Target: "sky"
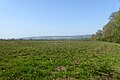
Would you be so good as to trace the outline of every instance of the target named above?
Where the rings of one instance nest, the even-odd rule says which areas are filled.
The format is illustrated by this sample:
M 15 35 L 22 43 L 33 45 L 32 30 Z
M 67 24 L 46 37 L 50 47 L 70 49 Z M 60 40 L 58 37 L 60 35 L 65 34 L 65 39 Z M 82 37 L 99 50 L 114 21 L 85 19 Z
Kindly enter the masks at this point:
M 73 35 L 78 35 L 91 34 L 95 33 L 98 29 L 102 29 L 102 27 L 110 20 L 108 19 L 111 13 L 119 10 L 120 4 L 119 0 L 0 0 L 0 38 L 19 38 L 23 37 L 42 36 L 54 36 Z

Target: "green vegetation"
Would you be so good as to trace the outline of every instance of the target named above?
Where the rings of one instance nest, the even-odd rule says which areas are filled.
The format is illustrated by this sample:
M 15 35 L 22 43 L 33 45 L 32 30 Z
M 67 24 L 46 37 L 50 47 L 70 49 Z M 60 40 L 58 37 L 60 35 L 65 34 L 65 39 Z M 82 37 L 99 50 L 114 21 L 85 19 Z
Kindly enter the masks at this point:
M 105 41 L 110 42 L 120 43 L 120 9 L 119 11 L 112 13 L 111 17 L 110 15 L 110 20 L 103 28 L 103 30 L 98 30 L 95 35 L 94 34 L 92 38 L 95 40 Z
M 82 41 L 0 41 L 0 80 L 120 80 L 120 44 L 102 42 Z

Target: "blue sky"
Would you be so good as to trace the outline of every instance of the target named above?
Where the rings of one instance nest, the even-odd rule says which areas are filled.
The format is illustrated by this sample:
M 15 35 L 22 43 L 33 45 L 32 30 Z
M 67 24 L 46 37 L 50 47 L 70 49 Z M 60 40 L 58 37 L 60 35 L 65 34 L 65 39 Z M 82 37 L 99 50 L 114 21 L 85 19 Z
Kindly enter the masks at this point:
M 102 29 L 102 28 L 108 21 L 108 19 L 111 13 L 118 10 L 119 8 L 119 0 L 0 0 L 0 38 L 17 38 L 21 37 L 38 36 L 51 36 L 72 35 L 76 35 L 91 34 L 95 33 L 98 29 Z

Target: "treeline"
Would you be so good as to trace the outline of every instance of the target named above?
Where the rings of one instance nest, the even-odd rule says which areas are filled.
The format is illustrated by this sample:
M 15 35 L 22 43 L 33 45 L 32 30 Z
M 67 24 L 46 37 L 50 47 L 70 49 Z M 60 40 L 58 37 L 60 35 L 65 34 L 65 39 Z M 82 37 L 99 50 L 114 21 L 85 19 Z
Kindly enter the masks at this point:
M 119 11 L 112 13 L 109 19 L 109 22 L 104 26 L 102 30 L 98 30 L 95 35 L 94 33 L 92 36 L 92 40 L 104 41 L 111 42 L 120 43 L 120 9 Z

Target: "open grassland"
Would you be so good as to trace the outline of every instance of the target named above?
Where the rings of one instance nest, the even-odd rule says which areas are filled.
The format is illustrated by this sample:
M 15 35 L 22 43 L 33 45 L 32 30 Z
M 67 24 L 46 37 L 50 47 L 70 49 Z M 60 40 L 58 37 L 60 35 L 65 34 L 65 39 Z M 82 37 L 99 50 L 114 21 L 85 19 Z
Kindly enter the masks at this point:
M 85 42 L 79 41 L 0 41 L 0 80 L 120 80 L 120 45 L 118 44 L 102 42 L 98 42 L 86 41 Z

